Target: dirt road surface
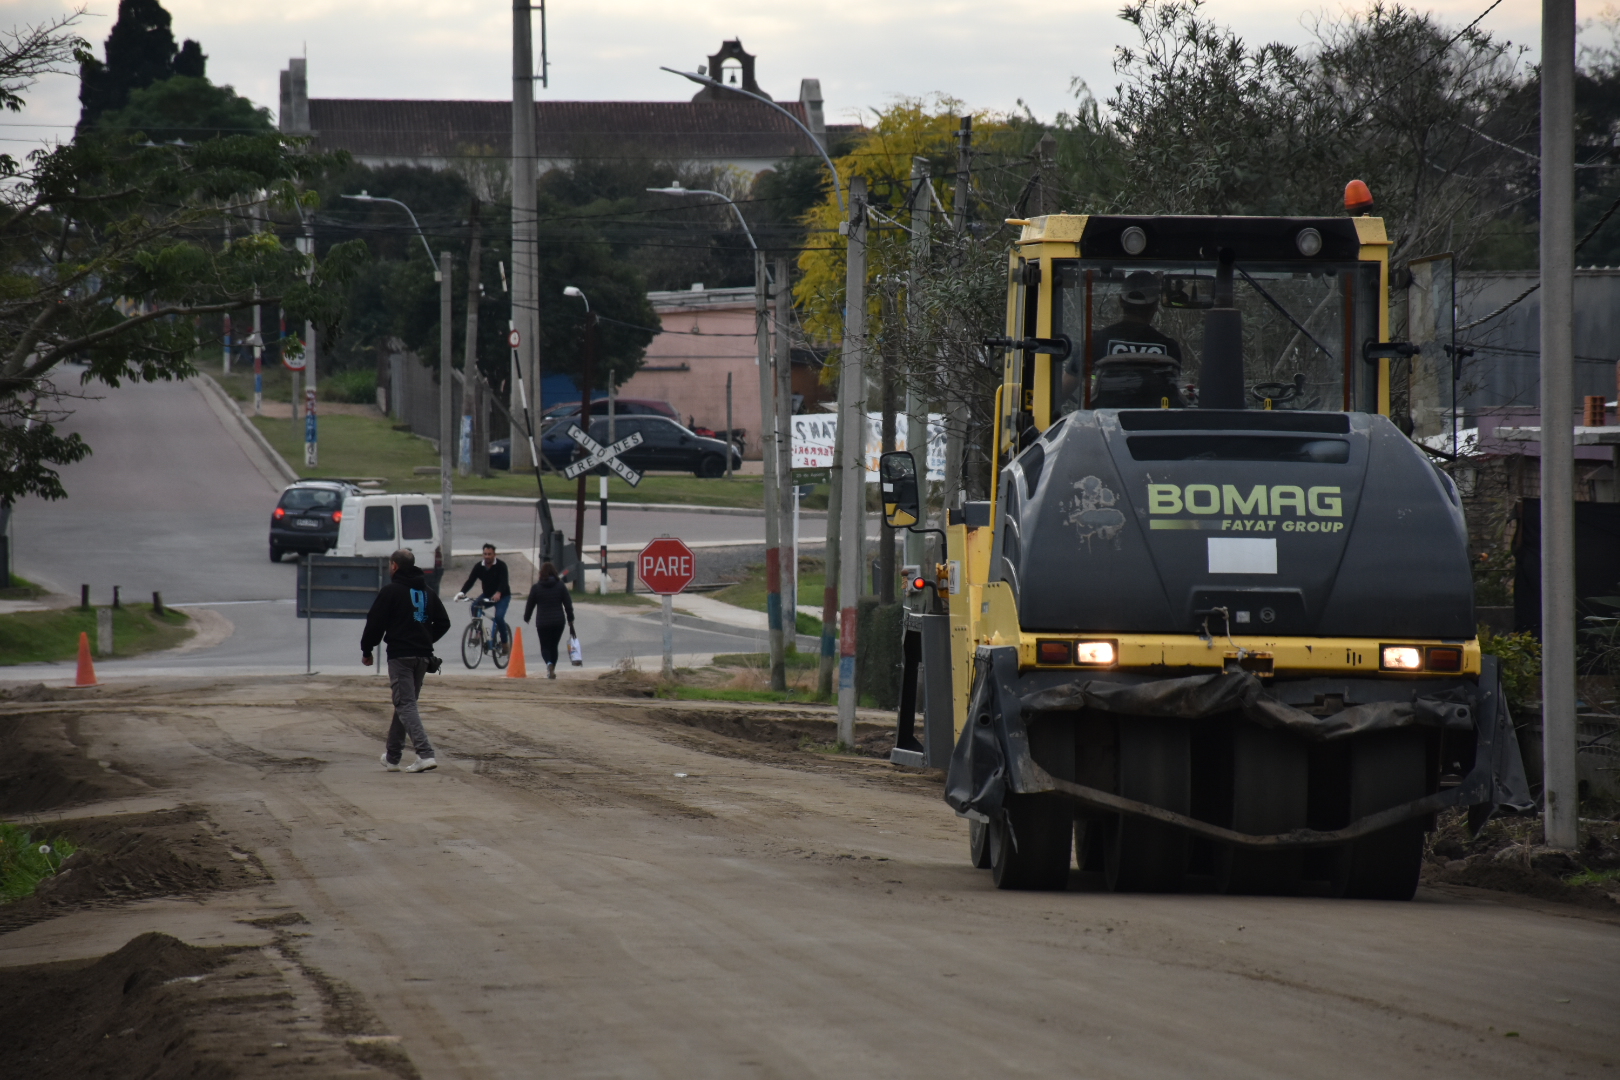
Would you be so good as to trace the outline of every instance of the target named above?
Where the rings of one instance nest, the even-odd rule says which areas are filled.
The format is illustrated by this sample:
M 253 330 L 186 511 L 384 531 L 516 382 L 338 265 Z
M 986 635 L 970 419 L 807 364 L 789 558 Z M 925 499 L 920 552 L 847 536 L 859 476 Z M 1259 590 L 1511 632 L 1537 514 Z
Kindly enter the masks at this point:
M 377 762 L 388 714 L 379 687 L 363 678 L 159 683 L 0 707 L 25 732 L 61 727 L 89 764 L 122 784 L 120 797 L 72 808 L 76 816 L 200 809 L 250 880 L 203 896 L 81 909 L 0 935 L 0 966 L 103 957 L 150 929 L 199 945 L 282 946 L 369 1018 L 358 1025 L 409 1056 L 384 1067 L 429 1078 L 642 1077 L 1620 1077 L 1620 925 L 1547 907 L 1424 889 L 1413 903 L 1096 893 L 1002 893 L 966 862 L 965 825 L 941 802 L 938 782 L 870 760 L 801 751 L 746 709 L 598 698 L 598 683 L 500 684 L 453 677 L 429 680 L 424 718 L 442 753 L 434 774 L 386 774 Z M 310 1005 L 285 1039 L 317 1038 Z

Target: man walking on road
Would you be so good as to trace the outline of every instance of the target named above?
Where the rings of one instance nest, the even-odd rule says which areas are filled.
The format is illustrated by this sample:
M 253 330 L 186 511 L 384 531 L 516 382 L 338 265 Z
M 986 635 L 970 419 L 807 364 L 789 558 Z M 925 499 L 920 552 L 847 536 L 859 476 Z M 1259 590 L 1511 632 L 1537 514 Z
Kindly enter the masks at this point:
M 391 581 L 380 590 L 369 612 L 361 641 L 364 665 L 371 666 L 375 647 L 385 639 L 388 646 L 388 667 L 394 711 L 382 760 L 388 771 L 399 771 L 405 734 L 410 736 L 418 759 L 404 770 L 421 773 L 436 768 L 435 752 L 422 724 L 417 702 L 425 674 L 439 669 L 431 646 L 450 629 L 451 622 L 439 597 L 428 585 L 423 571 L 416 567 L 413 552 L 403 548 L 390 555 Z
M 494 604 L 493 621 L 496 642 L 508 648 L 511 640 L 511 631 L 504 618 L 511 600 L 511 592 L 507 564 L 497 558 L 494 544 L 487 543 L 482 546 L 482 561 L 476 564 L 456 596 L 457 600 L 463 599 L 475 582 L 483 585 L 483 594 L 479 599 Z

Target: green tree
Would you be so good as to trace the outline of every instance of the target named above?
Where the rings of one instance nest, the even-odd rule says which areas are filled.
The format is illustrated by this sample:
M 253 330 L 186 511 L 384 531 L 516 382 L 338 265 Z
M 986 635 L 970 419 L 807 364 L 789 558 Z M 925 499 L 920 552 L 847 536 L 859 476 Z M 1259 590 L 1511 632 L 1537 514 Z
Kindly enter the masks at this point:
M 206 78 L 177 75 L 131 92 L 126 106 L 102 114 L 94 130 L 101 134 L 142 134 L 154 142 L 193 141 L 226 135 L 273 131 L 270 111 L 240 96 L 229 86 L 214 86 Z
M 194 78 L 205 78 L 206 58 L 197 42 L 188 40 L 177 50 L 171 27 L 171 17 L 158 0 L 119 0 L 118 17 L 105 43 L 105 63 L 88 54 L 81 58 L 81 105 L 80 132 L 93 126 L 103 113 L 123 108 L 133 92 L 176 75 Z
M 193 373 L 190 357 L 199 344 L 198 317 L 243 307 L 256 295 L 330 332 L 342 317 L 342 290 L 365 251 L 359 244 L 334 248 L 316 265 L 266 231 L 221 244 L 221 220 L 264 198 L 279 207 L 312 209 L 316 199 L 301 187 L 335 162 L 331 157 L 305 153 L 298 142 L 273 134 L 231 136 L 184 146 L 144 146 L 126 137 L 100 137 L 33 152 L 23 164 L 4 162 L 6 184 L 0 186 L 0 506 L 30 494 L 52 499 L 66 496 L 54 466 L 81 459 L 89 450 L 76 434 L 60 435 L 56 429 L 83 385 L 180 378 Z

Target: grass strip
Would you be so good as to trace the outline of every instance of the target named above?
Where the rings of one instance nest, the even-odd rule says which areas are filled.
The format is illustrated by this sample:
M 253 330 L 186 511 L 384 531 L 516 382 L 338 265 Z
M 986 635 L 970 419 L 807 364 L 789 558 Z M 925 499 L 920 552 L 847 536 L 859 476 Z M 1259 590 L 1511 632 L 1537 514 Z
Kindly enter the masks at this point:
M 76 658 L 80 633 L 88 633 L 94 648 L 97 631 L 97 609 L 75 608 L 0 615 L 0 666 L 72 660 Z M 194 631 L 189 617 L 170 608 L 160 618 L 149 610 L 126 606 L 113 610 L 114 656 L 126 656 L 174 647 L 190 637 Z
M 11 823 L 0 822 L 0 903 L 14 902 L 32 895 L 41 881 L 57 872 L 64 860 L 73 854 L 76 849 L 72 843 L 61 838 L 36 841 L 31 833 Z
M 1620 869 L 1609 869 L 1605 870 L 1584 870 L 1566 877 L 1564 883 L 1572 886 L 1599 885 L 1615 882 L 1620 882 Z
M 763 670 L 770 667 L 770 653 L 739 653 L 737 654 L 718 654 L 714 656 L 712 662 L 714 666 L 751 668 Z M 819 654 L 793 651 L 786 654 L 785 658 L 787 670 L 815 670 L 819 668 L 820 660 Z
M 303 467 L 303 427 L 283 418 L 253 417 L 252 422 L 299 475 L 306 478 L 380 478 L 390 491 L 437 491 L 440 483 L 436 473 L 418 474 L 416 468 L 436 468 L 439 456 L 430 442 L 396 428 L 388 418 L 334 413 L 319 417 L 319 467 Z M 679 473 L 647 474 L 634 489 L 616 475 L 609 478 L 609 502 L 630 503 L 660 503 L 761 509 L 763 502 L 763 479 L 758 476 L 706 479 Z M 455 476 L 454 489 L 457 494 L 535 497 L 536 487 L 532 473 L 495 470 L 490 478 Z M 559 503 L 572 503 L 577 493 L 577 483 L 548 474 L 543 481 L 548 498 Z M 596 506 L 599 482 L 593 477 L 588 480 L 587 507 Z M 805 508 L 825 508 L 824 492 L 804 499 Z
M 712 594 L 711 598 L 739 607 L 762 612 L 767 610 L 764 565 L 760 563 L 747 566 L 743 579 Z M 802 603 L 807 597 L 818 601 L 823 595 L 825 581 L 824 562 L 818 558 L 800 558 L 799 596 Z M 822 634 L 822 620 L 801 612 L 795 612 L 797 634 L 818 637 Z

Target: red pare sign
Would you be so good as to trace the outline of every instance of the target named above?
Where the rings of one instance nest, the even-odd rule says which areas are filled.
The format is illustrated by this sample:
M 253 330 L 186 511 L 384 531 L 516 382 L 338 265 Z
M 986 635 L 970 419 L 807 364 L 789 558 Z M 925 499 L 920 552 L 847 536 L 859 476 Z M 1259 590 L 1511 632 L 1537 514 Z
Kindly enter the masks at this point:
M 641 552 L 638 561 L 639 575 L 654 594 L 667 595 L 681 593 L 695 578 L 695 558 L 691 550 L 679 539 L 666 537 L 653 540 Z

